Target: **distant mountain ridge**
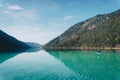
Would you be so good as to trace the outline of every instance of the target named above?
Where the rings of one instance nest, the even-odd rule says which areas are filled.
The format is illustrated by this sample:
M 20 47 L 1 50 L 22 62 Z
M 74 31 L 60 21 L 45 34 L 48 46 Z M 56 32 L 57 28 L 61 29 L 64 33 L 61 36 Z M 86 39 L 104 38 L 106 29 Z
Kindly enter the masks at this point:
M 31 48 L 26 51 L 28 52 L 36 52 L 42 49 L 42 45 L 39 44 L 34 42 L 27 42 L 26 44 L 30 46 Z
M 0 31 L 0 52 L 19 52 L 24 51 L 30 48 L 30 46 L 23 42 L 18 40 L 15 38 L 9 35 L 1 30 Z
M 120 10 L 118 10 L 112 13 L 106 14 L 101 14 L 94 17 L 88 19 L 84 21 L 78 23 L 71 27 L 62 34 L 56 38 L 49 42 L 43 47 L 46 49 L 95 49 L 99 48 L 104 49 L 113 49 L 115 48 L 120 49 Z

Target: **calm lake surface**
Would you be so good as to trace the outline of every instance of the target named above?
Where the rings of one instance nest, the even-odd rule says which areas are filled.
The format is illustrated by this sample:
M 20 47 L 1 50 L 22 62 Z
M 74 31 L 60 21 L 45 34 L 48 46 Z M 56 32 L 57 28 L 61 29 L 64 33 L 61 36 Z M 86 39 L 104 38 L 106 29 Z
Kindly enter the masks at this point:
M 27 53 L 29 52 L 19 53 L 8 53 L 4 54 L 2 52 L 0 55 L 0 80 L 120 80 L 120 52 L 118 51 L 102 51 L 99 53 L 95 51 L 53 51 L 47 52 L 43 50 L 38 51 L 40 52 Z

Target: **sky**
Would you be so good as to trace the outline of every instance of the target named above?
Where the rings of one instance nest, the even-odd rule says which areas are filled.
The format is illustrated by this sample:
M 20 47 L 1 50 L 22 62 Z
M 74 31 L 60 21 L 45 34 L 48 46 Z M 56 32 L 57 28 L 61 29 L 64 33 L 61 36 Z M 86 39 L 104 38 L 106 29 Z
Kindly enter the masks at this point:
M 20 40 L 27 42 L 36 42 L 42 44 L 44 44 L 55 38 L 61 34 L 73 25 L 81 21 L 85 20 L 98 14 L 106 14 L 117 10 L 120 9 L 120 0 L 0 0 L 0 29 L 13 36 Z

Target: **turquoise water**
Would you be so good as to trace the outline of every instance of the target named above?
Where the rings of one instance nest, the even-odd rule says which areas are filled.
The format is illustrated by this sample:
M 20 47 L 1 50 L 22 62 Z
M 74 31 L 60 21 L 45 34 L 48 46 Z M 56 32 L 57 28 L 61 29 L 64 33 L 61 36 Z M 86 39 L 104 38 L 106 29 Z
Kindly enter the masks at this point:
M 28 53 L 29 52 L 20 53 L 5 53 L 7 54 L 1 53 L 0 56 L 0 80 L 120 80 L 120 52 L 118 51 L 102 51 L 99 53 L 95 51 L 51 51 L 47 52 L 43 50 L 42 50 L 38 52 Z

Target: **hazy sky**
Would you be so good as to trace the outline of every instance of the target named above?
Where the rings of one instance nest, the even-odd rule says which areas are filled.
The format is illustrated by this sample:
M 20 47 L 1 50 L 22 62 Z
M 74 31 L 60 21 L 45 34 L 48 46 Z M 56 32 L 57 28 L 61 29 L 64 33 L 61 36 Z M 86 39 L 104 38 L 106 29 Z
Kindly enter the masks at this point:
M 28 42 L 29 41 L 35 42 L 39 42 L 40 44 L 44 44 L 52 39 L 56 37 L 62 33 L 71 26 L 78 22 L 79 22 L 88 18 L 94 16 L 98 14 L 103 14 L 111 12 L 116 10 L 120 8 L 120 0 L 0 0 L 0 29 L 10 34 L 20 40 Z

